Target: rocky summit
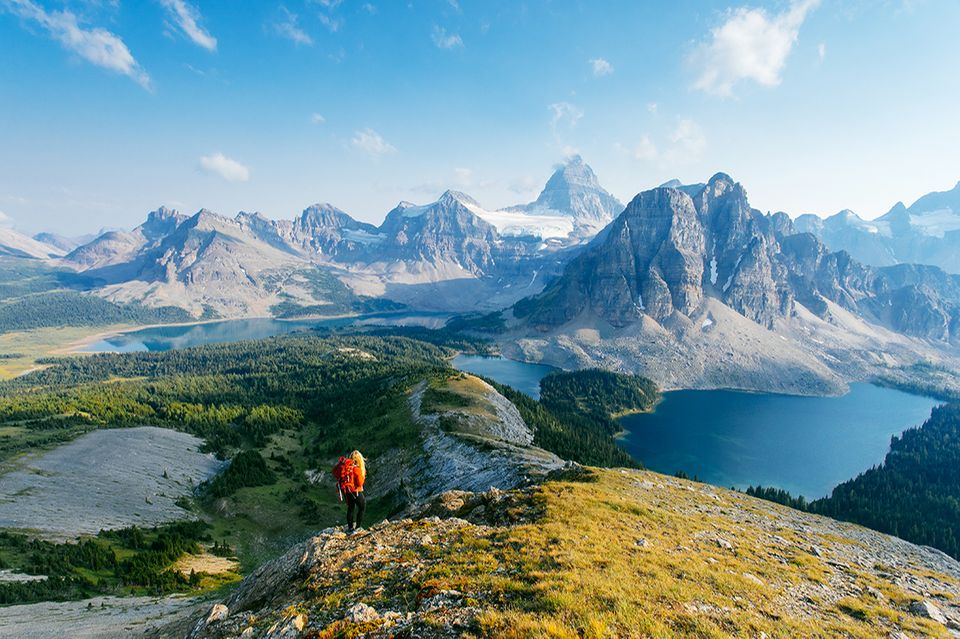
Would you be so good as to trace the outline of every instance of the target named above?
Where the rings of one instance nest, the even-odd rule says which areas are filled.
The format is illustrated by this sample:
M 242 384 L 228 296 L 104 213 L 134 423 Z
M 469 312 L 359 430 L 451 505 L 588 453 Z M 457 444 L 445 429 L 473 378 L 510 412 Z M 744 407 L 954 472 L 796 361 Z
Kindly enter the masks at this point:
M 579 155 L 574 155 L 558 166 L 547 182 L 544 188 L 536 200 L 528 204 L 507 209 L 538 215 L 560 214 L 572 218 L 575 224 L 573 235 L 588 239 L 598 232 L 623 210 L 623 204 L 601 186 L 597 177 L 589 165 L 585 163 Z
M 147 636 L 191 639 L 330 637 L 689 637 L 947 637 L 960 635 L 960 564 L 941 553 L 855 526 L 799 512 L 733 492 L 642 471 L 575 469 L 553 475 L 545 484 L 511 491 L 447 492 L 412 514 L 349 536 L 337 529 L 327 529 L 251 574 L 231 596 Z
M 833 252 L 809 233 L 798 233 L 785 214 L 766 215 L 750 207 L 744 187 L 721 172 L 700 187 L 662 187 L 640 193 L 542 293 L 516 303 L 508 316 L 518 340 L 513 353 L 565 366 L 597 365 L 647 374 L 666 386 L 716 386 L 822 392 L 837 384 L 837 378 L 861 379 L 884 369 L 895 369 L 926 357 L 949 358 L 960 337 L 960 279 L 931 266 L 901 265 L 876 268 L 858 262 L 845 252 Z M 793 381 L 780 380 L 775 371 L 782 369 Z

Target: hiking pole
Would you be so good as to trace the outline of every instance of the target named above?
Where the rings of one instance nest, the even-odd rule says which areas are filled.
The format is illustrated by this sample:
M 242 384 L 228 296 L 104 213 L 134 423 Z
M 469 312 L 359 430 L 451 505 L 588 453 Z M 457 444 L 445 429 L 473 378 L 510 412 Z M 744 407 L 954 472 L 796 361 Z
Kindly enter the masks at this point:
M 337 489 L 338 487 L 338 493 L 339 501 L 342 502 L 343 502 L 343 497 L 342 490 L 339 484 L 338 483 Z

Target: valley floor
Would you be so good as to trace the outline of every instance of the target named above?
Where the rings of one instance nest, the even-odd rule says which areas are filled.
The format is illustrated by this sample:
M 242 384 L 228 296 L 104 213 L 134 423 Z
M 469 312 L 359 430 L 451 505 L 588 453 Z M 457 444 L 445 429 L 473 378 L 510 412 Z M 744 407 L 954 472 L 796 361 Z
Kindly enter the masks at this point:
M 131 325 L 123 324 L 106 327 L 78 327 L 42 328 L 23 331 L 8 332 L 0 334 L 0 354 L 5 355 L 0 361 L 0 380 L 13 378 L 41 367 L 36 361 L 45 357 L 76 352 L 82 350 L 86 344 L 94 342 L 101 336 L 138 328 Z

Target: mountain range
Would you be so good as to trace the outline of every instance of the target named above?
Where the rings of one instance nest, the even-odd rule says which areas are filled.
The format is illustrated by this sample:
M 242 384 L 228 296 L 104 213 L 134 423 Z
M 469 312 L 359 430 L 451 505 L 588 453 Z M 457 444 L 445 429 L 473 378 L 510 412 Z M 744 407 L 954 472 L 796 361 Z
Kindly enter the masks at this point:
M 927 194 L 908 207 L 899 202 L 887 213 L 873 220 L 865 220 L 847 209 L 825 219 L 809 214 L 798 217 L 794 225 L 798 231 L 812 233 L 835 250 L 844 250 L 860 261 L 870 265 L 885 266 L 902 263 L 920 263 L 936 265 L 950 273 L 960 273 L 960 181 L 952 190 Z
M 47 233 L 31 239 L 8 230 L 0 239 L 7 253 L 24 257 L 55 259 L 57 263 L 81 271 L 100 284 L 98 294 L 116 302 L 141 302 L 151 305 L 178 305 L 197 315 L 204 313 L 227 317 L 274 314 L 279 304 L 289 313 L 331 306 L 331 298 L 343 293 L 342 281 L 353 293 L 367 297 L 385 297 L 397 303 L 428 309 L 461 310 L 494 310 L 540 289 L 548 276 L 556 274 L 564 256 L 591 237 L 623 209 L 619 201 L 602 188 L 591 168 L 576 156 L 557 167 L 537 201 L 499 211 L 487 210 L 466 194 L 448 190 L 436 201 L 423 206 L 401 201 L 378 226 L 357 220 L 329 203 L 313 204 L 292 220 L 272 220 L 258 213 L 241 212 L 231 219 L 205 209 L 189 217 L 164 206 L 150 213 L 144 223 L 131 231 L 111 230 L 72 248 L 70 240 Z
M 744 187 L 722 172 L 703 183 L 685 184 L 675 180 L 637 195 L 626 207 L 604 189 L 589 166 L 575 156 L 556 168 L 536 201 L 492 212 L 464 193 L 449 190 L 429 204 L 398 203 L 378 226 L 360 221 L 330 204 L 313 204 L 292 220 L 274 220 L 257 213 L 240 212 L 232 219 L 204 209 L 191 216 L 161 206 L 133 231 L 109 230 L 83 243 L 49 234 L 30 238 L 3 228 L 0 241 L 4 254 L 39 259 L 81 272 L 95 294 L 113 302 L 182 307 L 196 317 L 298 316 L 403 308 L 452 312 L 499 313 L 497 341 L 514 357 L 572 368 L 595 366 L 644 374 L 665 387 L 729 387 L 809 393 L 840 392 L 849 381 L 864 379 L 912 380 L 918 364 L 957 371 L 960 336 L 960 277 L 938 267 L 903 262 L 929 254 L 953 259 L 948 243 L 960 235 L 958 190 L 932 194 L 868 223 L 849 213 L 823 220 L 762 213 L 751 207 Z M 960 387 L 955 375 L 944 373 L 939 383 Z

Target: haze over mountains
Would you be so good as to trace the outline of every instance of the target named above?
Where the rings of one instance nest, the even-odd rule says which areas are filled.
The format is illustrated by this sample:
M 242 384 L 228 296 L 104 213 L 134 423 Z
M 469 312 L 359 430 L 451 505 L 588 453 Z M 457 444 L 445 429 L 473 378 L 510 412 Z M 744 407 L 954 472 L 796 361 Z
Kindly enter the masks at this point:
M 795 224 L 797 231 L 810 232 L 836 250 L 845 250 L 858 260 L 871 265 L 884 266 L 901 263 L 920 263 L 936 265 L 951 273 L 960 273 L 960 181 L 952 190 L 926 194 L 908 208 L 900 201 L 884 215 L 873 220 L 864 220 L 850 210 L 845 210 L 825 219 L 810 214 L 797 217 Z

